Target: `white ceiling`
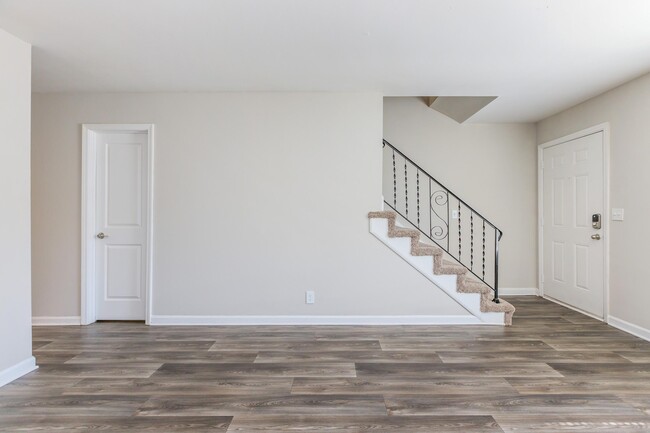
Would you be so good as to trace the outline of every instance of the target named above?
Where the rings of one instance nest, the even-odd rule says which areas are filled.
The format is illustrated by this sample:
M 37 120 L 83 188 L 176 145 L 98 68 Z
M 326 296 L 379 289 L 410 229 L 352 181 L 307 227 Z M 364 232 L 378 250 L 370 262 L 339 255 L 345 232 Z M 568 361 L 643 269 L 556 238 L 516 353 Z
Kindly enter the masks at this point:
M 33 44 L 34 92 L 198 91 L 378 91 L 388 96 L 466 96 L 496 95 L 500 96 L 470 121 L 535 121 L 650 71 L 650 0 L 641 0 L 0 0 L 0 27 Z

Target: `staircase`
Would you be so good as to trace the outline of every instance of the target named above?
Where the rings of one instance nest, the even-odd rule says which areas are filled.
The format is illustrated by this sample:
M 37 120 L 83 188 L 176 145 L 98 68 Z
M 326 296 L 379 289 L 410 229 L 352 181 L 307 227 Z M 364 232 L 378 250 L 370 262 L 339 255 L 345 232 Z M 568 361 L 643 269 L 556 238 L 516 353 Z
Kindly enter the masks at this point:
M 498 274 L 499 242 L 503 232 L 384 139 L 384 197 L 389 197 L 393 200 L 384 200 L 385 210 L 369 213 L 370 232 L 483 323 L 490 324 L 511 325 L 515 307 L 498 297 Z

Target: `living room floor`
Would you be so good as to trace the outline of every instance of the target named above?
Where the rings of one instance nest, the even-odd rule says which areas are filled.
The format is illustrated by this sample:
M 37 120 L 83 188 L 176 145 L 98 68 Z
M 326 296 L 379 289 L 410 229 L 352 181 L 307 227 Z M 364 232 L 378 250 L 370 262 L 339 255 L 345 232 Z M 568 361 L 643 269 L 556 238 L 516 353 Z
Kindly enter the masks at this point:
M 260 432 L 557 432 L 565 431 L 604 432 L 650 431 L 650 343 L 539 297 L 508 297 L 517 308 L 513 327 L 481 326 L 309 326 L 149 327 L 139 323 L 98 323 L 83 327 L 34 327 L 33 343 L 39 369 L 0 389 L 0 431 L 53 431 Z

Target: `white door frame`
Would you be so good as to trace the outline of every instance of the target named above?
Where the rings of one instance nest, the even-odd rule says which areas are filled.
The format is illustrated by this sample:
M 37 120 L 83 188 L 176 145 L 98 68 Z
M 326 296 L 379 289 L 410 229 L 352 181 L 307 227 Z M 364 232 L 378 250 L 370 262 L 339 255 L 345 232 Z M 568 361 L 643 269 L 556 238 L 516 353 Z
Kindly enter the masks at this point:
M 96 178 L 97 150 L 97 134 L 104 132 L 143 132 L 147 133 L 148 150 L 147 155 L 147 216 L 145 274 L 145 322 L 149 325 L 152 313 L 153 230 L 153 198 L 154 124 L 82 124 L 82 156 L 81 239 L 81 325 L 87 325 L 96 322 L 95 250 Z
M 538 145 L 538 274 L 539 294 L 544 298 L 597 319 L 602 320 L 589 313 L 551 298 L 544 295 L 543 275 L 544 265 L 543 234 L 543 227 L 542 223 L 544 212 L 543 187 L 543 153 L 544 149 L 599 132 L 603 132 L 603 212 L 602 231 L 604 239 L 604 255 L 603 278 L 604 287 L 603 314 L 603 321 L 607 323 L 609 310 L 609 273 L 610 259 L 609 255 L 610 239 L 610 182 L 609 178 L 610 166 L 610 128 L 609 123 L 605 122 L 563 137 Z

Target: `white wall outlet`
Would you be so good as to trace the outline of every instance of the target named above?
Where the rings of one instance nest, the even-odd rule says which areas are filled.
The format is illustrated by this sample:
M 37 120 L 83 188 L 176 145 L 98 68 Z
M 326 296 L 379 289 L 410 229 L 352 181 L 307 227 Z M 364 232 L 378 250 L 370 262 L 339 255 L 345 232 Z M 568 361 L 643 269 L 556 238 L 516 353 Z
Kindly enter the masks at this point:
M 612 208 L 612 214 L 611 212 L 612 221 L 623 221 L 624 219 L 624 209 L 622 208 Z
M 314 304 L 315 302 L 315 292 L 313 291 L 306 291 L 305 294 L 305 303 L 308 304 Z
M 452 209 L 451 214 L 452 219 L 458 219 L 458 210 L 453 210 Z

